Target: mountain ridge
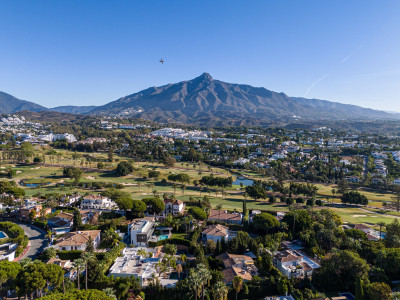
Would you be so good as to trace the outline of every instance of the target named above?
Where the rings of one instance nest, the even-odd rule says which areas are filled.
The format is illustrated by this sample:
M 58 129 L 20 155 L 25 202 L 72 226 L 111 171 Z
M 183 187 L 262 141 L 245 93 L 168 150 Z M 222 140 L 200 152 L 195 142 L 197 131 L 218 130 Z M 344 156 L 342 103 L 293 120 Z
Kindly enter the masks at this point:
M 351 120 L 400 119 L 400 114 L 391 113 L 353 105 L 317 99 L 308 99 L 300 97 L 291 97 L 282 92 L 278 93 L 262 87 L 255 87 L 245 84 L 228 83 L 215 79 L 208 73 L 204 73 L 194 79 L 158 86 L 154 86 L 120 98 L 101 106 L 60 106 L 52 108 L 47 108 L 28 101 L 18 99 L 8 94 L 2 98 L 0 92 L 0 114 L 8 109 L 10 114 L 19 110 L 30 110 L 35 111 L 46 110 L 67 113 L 106 116 L 140 118 L 163 123 L 197 123 L 217 125 L 249 125 L 265 124 L 273 122 L 291 122 L 301 120 Z M 11 106 L 3 105 L 7 100 L 19 103 Z

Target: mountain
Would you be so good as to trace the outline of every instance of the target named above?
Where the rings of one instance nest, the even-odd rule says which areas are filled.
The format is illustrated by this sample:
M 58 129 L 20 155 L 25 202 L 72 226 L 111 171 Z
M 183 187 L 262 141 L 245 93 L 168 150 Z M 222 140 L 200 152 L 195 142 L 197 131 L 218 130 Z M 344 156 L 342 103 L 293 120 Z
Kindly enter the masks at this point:
M 63 113 L 78 114 L 86 114 L 88 113 L 97 107 L 98 106 L 74 106 L 68 105 L 70 106 L 60 106 L 52 108 L 49 109 L 49 110 Z
M 192 80 L 156 87 L 152 87 L 139 92 L 121 98 L 108 104 L 93 109 L 90 114 L 106 116 L 135 117 L 161 122 L 172 122 L 216 124 L 262 124 L 279 121 L 286 122 L 297 120 L 308 120 L 385 119 L 399 119 L 398 115 L 355 106 L 321 100 L 290 97 L 283 93 L 274 92 L 261 87 L 253 87 L 249 85 L 228 83 L 213 79 L 207 72 Z
M 283 93 L 279 93 L 260 87 L 253 87 L 249 85 L 228 83 L 213 79 L 210 74 L 204 73 L 197 78 L 190 80 L 158 87 L 152 87 L 124 97 L 102 106 L 61 106 L 49 109 L 28 101 L 20 100 L 10 95 L 0 92 L 0 113 L 12 113 L 23 110 L 27 110 L 37 112 L 44 111 L 74 114 L 83 114 L 97 116 L 126 117 L 132 117 L 164 123 L 182 123 L 199 124 L 211 126 L 220 125 L 262 125 L 295 123 L 313 121 L 362 121 L 385 120 L 400 120 L 400 114 L 374 110 L 357 106 L 316 99 L 309 99 L 298 97 L 291 97 Z
M 38 112 L 41 111 L 46 110 L 48 109 L 35 103 L 24 100 L 21 100 L 9 94 L 2 92 L 0 92 L 0 114 L 7 114 L 14 113 L 19 111 L 26 110 Z

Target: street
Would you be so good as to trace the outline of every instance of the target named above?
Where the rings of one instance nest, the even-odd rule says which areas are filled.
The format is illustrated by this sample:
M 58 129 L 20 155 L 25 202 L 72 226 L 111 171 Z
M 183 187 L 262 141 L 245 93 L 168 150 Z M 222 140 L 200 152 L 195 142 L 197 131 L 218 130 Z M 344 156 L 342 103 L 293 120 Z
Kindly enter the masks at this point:
M 17 223 L 25 232 L 25 233 L 28 237 L 31 245 L 29 249 L 25 255 L 24 254 L 23 258 L 29 257 L 33 259 L 41 252 L 42 252 L 44 248 L 47 244 L 47 240 L 45 236 L 45 233 L 39 230 L 35 227 L 30 224 L 22 223 Z

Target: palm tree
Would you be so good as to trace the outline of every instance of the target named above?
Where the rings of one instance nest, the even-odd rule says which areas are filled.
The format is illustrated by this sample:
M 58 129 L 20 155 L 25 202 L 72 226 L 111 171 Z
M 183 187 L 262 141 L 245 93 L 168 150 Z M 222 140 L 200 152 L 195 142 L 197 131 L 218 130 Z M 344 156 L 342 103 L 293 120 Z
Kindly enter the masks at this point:
M 378 222 L 377 224 L 379 227 L 379 239 L 382 239 L 382 234 L 381 236 L 382 231 L 382 227 L 384 227 L 387 225 L 382 221 Z
M 105 288 L 107 289 L 103 289 L 103 291 L 108 297 L 112 298 L 117 299 L 116 294 L 115 296 L 115 291 L 111 288 Z
M 226 300 L 227 298 L 228 293 L 228 289 L 226 285 L 221 281 L 219 281 L 212 287 L 213 295 L 213 299 L 216 300 Z
M 180 261 L 183 263 L 185 263 L 187 259 L 186 255 L 185 254 L 181 254 L 180 257 Z
M 74 261 L 75 270 L 77 271 L 77 285 L 79 291 L 80 289 L 80 272 L 81 268 L 85 265 L 85 260 L 81 258 L 79 258 Z
M 183 270 L 182 265 L 181 264 L 177 264 L 175 270 L 178 274 L 178 278 L 180 281 L 180 274 Z
M 208 284 L 212 277 L 210 272 L 206 265 L 202 264 L 198 264 L 197 269 L 196 271 L 200 278 L 201 282 L 201 292 L 202 300 L 204 300 L 204 288 L 206 284 Z
M 194 291 L 195 300 L 197 300 L 198 296 L 199 296 L 202 285 L 202 281 L 198 272 L 195 271 L 195 269 L 190 269 L 189 281 L 189 285 Z
M 88 261 L 89 261 L 94 258 L 94 255 L 92 253 L 88 252 L 83 252 L 81 256 L 82 260 L 83 259 L 85 267 L 85 287 L 86 291 L 88 289 L 87 285 L 88 277 Z
M 142 257 L 146 257 L 147 255 L 146 250 L 142 248 L 137 251 L 137 255 L 141 256 Z
M 232 283 L 234 290 L 235 288 L 236 295 L 235 299 L 237 300 L 238 293 L 241 291 L 243 284 L 243 278 L 239 277 L 240 276 L 235 276 Z

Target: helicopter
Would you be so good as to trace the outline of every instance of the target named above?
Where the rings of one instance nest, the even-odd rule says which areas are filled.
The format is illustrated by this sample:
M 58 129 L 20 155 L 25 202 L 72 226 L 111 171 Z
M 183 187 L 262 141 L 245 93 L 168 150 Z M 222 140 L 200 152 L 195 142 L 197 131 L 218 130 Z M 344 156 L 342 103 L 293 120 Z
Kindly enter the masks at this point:
M 161 58 L 159 62 L 163 64 L 164 62 L 165 61 Z

